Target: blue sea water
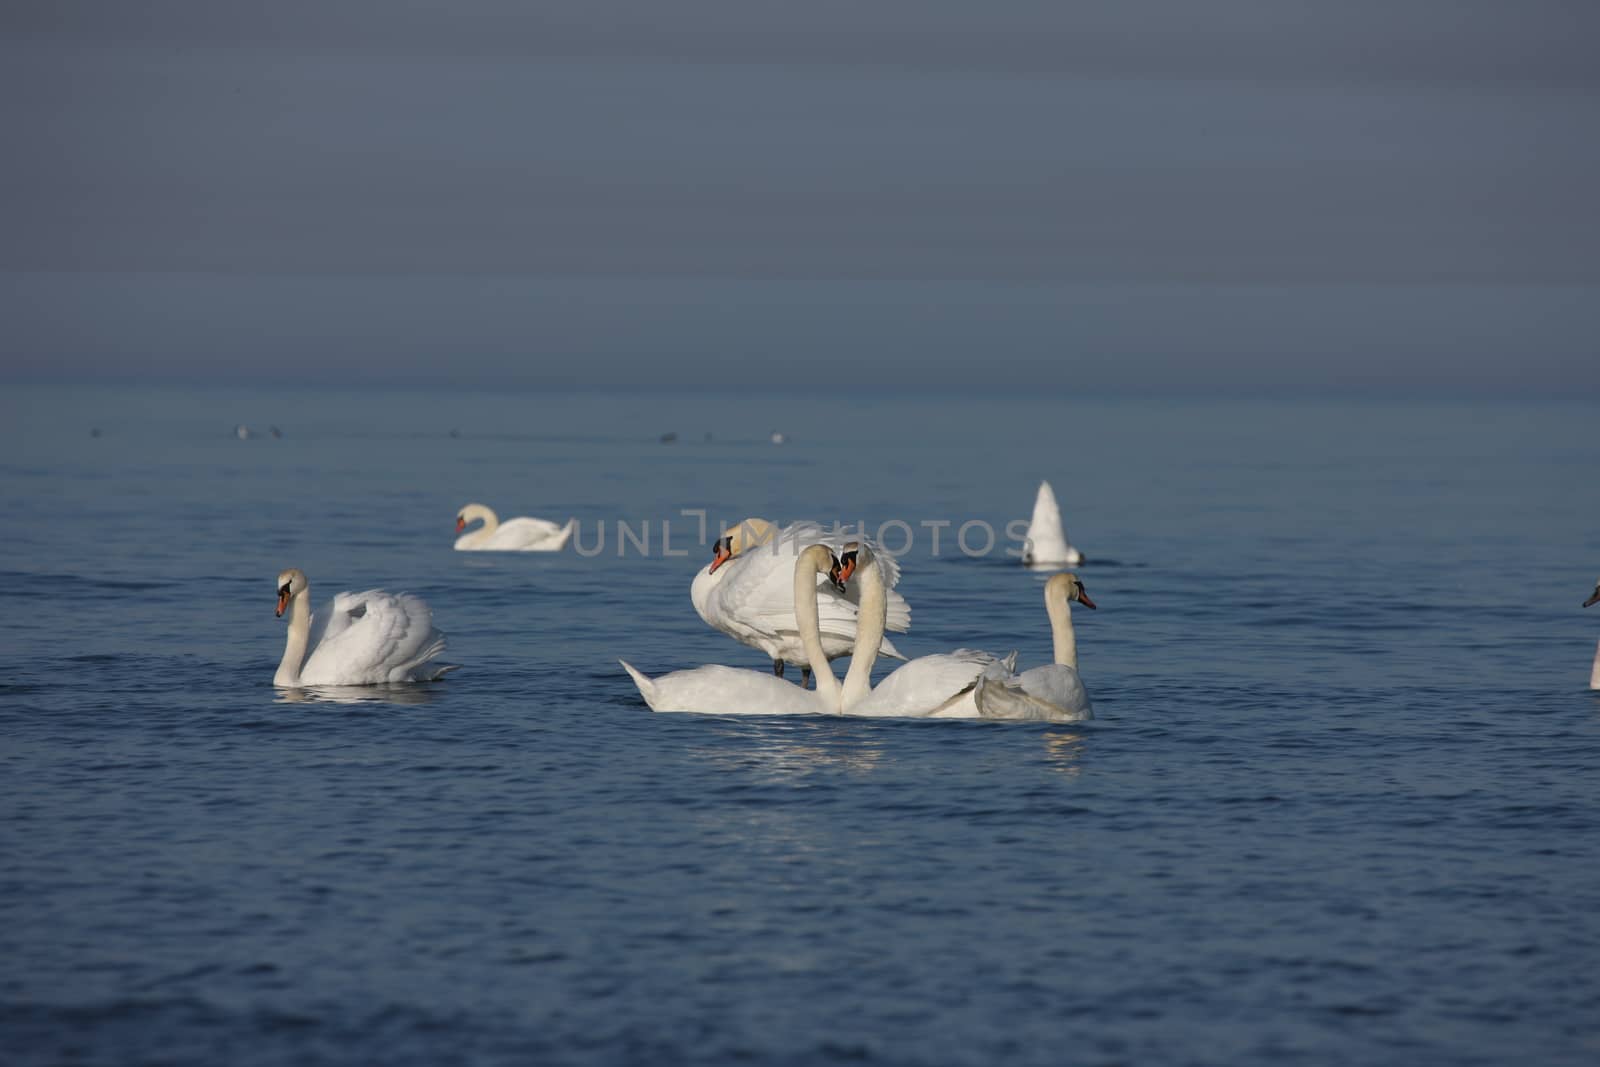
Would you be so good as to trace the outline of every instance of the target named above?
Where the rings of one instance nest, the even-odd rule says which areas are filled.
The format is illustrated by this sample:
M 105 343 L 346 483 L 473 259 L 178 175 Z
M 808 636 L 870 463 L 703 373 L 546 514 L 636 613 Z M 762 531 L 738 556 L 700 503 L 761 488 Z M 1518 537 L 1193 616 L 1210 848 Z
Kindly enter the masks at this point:
M 1283 402 L 801 394 L 296 392 L 11 387 L 3 405 L 0 735 L 0 1044 L 6 1064 L 605 1063 L 1577 1063 L 1600 1060 L 1600 696 L 1585 688 L 1600 619 L 1579 609 L 1600 569 L 1593 404 Z M 1097 611 L 1075 613 L 1083 671 L 1098 717 L 1083 725 L 724 718 L 651 714 L 615 661 L 622 656 L 651 673 L 712 662 L 763 669 L 762 657 L 700 624 L 686 590 L 708 553 L 693 515 L 905 521 L 914 533 L 900 587 L 915 612 L 907 653 L 976 645 L 1043 663 L 1051 651 L 1039 579 L 1003 554 L 1005 523 L 1027 516 L 1039 478 L 1053 481 Z M 427 598 L 461 668 L 442 683 L 338 701 L 273 690 L 284 624 L 273 616 L 275 574 L 305 568 L 318 604 L 338 589 L 406 589 Z M 589 556 L 453 553 L 453 514 L 472 499 L 512 514 L 579 518 Z M 995 553 L 974 559 L 950 547 L 956 527 L 976 518 L 1000 532 Z M 652 531 L 650 552 L 616 550 L 617 522 Z M 937 555 L 924 521 L 950 520 Z

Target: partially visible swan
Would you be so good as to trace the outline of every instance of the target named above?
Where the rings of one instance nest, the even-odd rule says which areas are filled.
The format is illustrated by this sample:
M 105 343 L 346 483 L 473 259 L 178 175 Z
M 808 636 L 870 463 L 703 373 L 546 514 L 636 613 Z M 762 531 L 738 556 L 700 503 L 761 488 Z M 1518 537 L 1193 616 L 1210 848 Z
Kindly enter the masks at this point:
M 870 673 L 885 620 L 887 591 L 881 567 L 868 545 L 847 543 L 841 555 L 840 580 L 847 580 L 858 571 L 862 574 L 860 597 L 861 615 L 856 654 L 838 696 L 838 705 L 844 715 L 871 717 L 917 717 L 968 718 L 981 717 L 973 693 L 981 676 L 1009 677 L 1015 665 L 1015 652 L 1003 659 L 986 652 L 966 649 L 920 657 L 900 666 L 875 687 L 870 684 Z M 816 621 L 809 617 L 810 605 L 797 598 L 802 634 L 808 641 L 814 640 Z M 829 692 L 837 685 L 830 670 L 817 672 L 819 694 Z
M 1062 523 L 1060 512 L 1053 490 L 1048 481 L 1041 481 L 1023 550 L 1022 561 L 1024 566 L 1053 567 L 1077 566 L 1085 562 L 1085 556 L 1068 542 Z
M 563 526 L 544 519 L 519 517 L 500 522 L 492 509 L 481 504 L 470 503 L 460 509 L 456 521 L 456 529 L 459 534 L 470 523 L 480 519 L 484 522 L 481 527 L 458 537 L 453 545 L 456 550 L 516 551 L 557 551 L 564 547 L 574 530 L 576 520 L 570 520 Z
M 793 564 L 801 550 L 812 544 L 823 544 L 836 554 L 845 543 L 844 535 L 813 522 L 797 522 L 779 531 L 763 519 L 749 518 L 724 532 L 716 543 L 712 562 L 697 573 L 689 590 L 694 609 L 707 624 L 764 653 L 773 661 L 773 673 L 782 678 L 785 663 L 801 667 L 805 676 L 812 672 L 796 623 Z M 832 584 L 819 575 L 814 583 L 818 586 L 820 638 L 828 660 L 851 654 L 857 630 L 860 592 Z M 910 627 L 911 611 L 903 596 L 890 590 L 887 600 L 887 629 L 903 633 Z M 898 567 L 891 558 L 880 563 L 886 572 L 887 586 L 892 587 L 899 579 Z M 879 654 L 898 659 L 905 658 L 886 637 L 881 640 Z
M 1054 663 L 1030 669 L 1010 679 L 980 678 L 975 691 L 976 704 L 983 716 L 989 718 L 1061 721 L 1080 721 L 1094 718 L 1092 705 L 1077 670 L 1077 652 L 1069 602 L 1076 601 L 1093 610 L 1097 606 L 1087 595 L 1079 578 L 1070 572 L 1052 575 L 1045 586 L 1044 599 L 1051 625 L 1054 649 Z
M 813 666 L 820 667 L 818 689 L 810 691 L 766 672 L 710 665 L 648 678 L 625 661 L 620 661 L 653 711 L 767 715 L 834 714 L 838 712 L 838 686 L 816 636 L 817 579 L 823 575 L 836 582 L 840 564 L 825 544 L 813 544 L 802 550 L 791 568 L 791 595 L 802 607 L 801 628 L 807 630 L 806 647 L 815 651 Z M 851 674 L 871 669 L 871 658 L 863 657 L 852 663 Z M 823 678 L 833 685 L 825 688 Z
M 340 592 L 313 619 L 306 575 L 296 567 L 278 575 L 277 616 L 290 612 L 285 651 L 274 678 L 274 686 L 368 685 L 435 680 L 456 666 L 433 662 L 446 648 L 445 636 L 433 627 L 430 608 L 417 596 L 373 590 L 359 593 Z
M 1600 690 L 1600 645 L 1597 645 L 1596 656 L 1592 668 L 1590 686 L 1592 690 Z M 1583 607 L 1588 607 L 1600 601 L 1600 581 L 1597 581 L 1593 594 L 1584 602 Z

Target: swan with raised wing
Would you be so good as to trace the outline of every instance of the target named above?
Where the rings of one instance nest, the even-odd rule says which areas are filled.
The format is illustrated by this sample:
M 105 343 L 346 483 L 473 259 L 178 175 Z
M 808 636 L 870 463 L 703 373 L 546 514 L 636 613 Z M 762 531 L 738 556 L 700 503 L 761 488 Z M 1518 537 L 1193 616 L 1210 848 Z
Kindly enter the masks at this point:
M 431 609 L 417 596 L 374 590 L 358 593 L 340 592 L 313 618 L 306 575 L 296 567 L 278 575 L 277 616 L 289 611 L 286 645 L 273 685 L 282 687 L 370 685 L 434 680 L 456 667 L 435 662 L 446 648 L 446 637 L 432 625 Z
M 1058 721 L 1081 721 L 1093 718 L 1092 705 L 1077 670 L 1077 651 L 1069 603 L 1076 601 L 1091 609 L 1096 608 L 1076 574 L 1061 573 L 1052 576 L 1045 585 L 1044 600 L 1051 625 L 1054 653 L 1054 663 L 1030 669 L 1010 679 L 986 677 L 979 680 L 975 692 L 976 705 L 985 718 Z
M 1086 561 L 1084 555 L 1069 543 L 1062 523 L 1059 506 L 1049 481 L 1041 481 L 1037 494 L 1032 517 L 1027 532 L 1022 555 L 1022 565 L 1044 568 L 1076 566 Z
M 759 649 L 772 660 L 774 674 L 782 678 L 786 663 L 801 667 L 803 684 L 813 670 L 797 628 L 793 562 L 805 547 L 821 543 L 836 555 L 845 543 L 863 540 L 836 529 L 831 532 L 816 522 L 797 522 L 780 530 L 760 518 L 749 518 L 723 532 L 715 544 L 712 562 L 695 574 L 690 591 L 694 609 L 706 623 L 746 645 Z M 823 652 L 829 660 L 851 654 L 858 628 L 860 591 L 831 583 L 818 573 L 814 581 L 819 599 L 818 622 Z M 911 612 L 904 598 L 892 589 L 899 579 L 898 567 L 890 557 L 879 563 L 884 568 L 887 588 L 886 629 L 901 633 L 909 629 Z M 905 658 L 885 636 L 881 639 L 878 653 L 898 660 Z
M 557 551 L 564 547 L 574 531 L 576 520 L 569 520 L 564 526 L 548 520 L 528 517 L 515 517 L 501 522 L 492 508 L 476 503 L 470 503 L 459 510 L 456 520 L 457 539 L 454 544 L 455 550 L 472 551 Z M 463 533 L 469 524 L 479 520 L 483 522 L 479 528 Z

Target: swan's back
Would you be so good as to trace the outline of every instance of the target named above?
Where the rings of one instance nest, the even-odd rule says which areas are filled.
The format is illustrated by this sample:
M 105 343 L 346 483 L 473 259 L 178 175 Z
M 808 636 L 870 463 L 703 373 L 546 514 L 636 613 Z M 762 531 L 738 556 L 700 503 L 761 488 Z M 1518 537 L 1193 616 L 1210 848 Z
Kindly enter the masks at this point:
M 1002 660 L 990 653 L 971 649 L 958 649 L 953 652 L 919 657 L 897 668 L 858 702 L 848 708 L 847 715 L 870 717 L 968 717 L 978 714 L 971 695 L 979 678 L 987 672 L 1009 675 L 1016 654 Z
M 771 715 L 820 714 L 827 710 L 820 695 L 768 674 L 718 665 L 709 665 L 649 678 L 624 661 L 619 661 L 635 683 L 647 705 L 655 712 L 682 712 L 721 715 Z
M 433 661 L 446 650 L 446 637 L 432 625 L 431 609 L 417 595 L 391 594 L 379 589 L 356 593 L 341 592 L 313 617 L 301 682 L 307 685 L 353 685 L 432 680 L 453 668 Z
M 558 551 L 566 545 L 575 530 L 576 520 L 570 520 L 564 525 L 547 520 L 528 517 L 515 517 L 502 522 L 486 536 L 483 529 L 473 530 L 458 536 L 454 546 L 457 550 L 476 551 Z
M 502 522 L 488 542 L 489 548 L 502 550 L 539 551 L 554 551 L 564 547 L 573 532 L 574 522 L 570 521 L 563 525 L 547 520 L 529 517 L 517 517 Z

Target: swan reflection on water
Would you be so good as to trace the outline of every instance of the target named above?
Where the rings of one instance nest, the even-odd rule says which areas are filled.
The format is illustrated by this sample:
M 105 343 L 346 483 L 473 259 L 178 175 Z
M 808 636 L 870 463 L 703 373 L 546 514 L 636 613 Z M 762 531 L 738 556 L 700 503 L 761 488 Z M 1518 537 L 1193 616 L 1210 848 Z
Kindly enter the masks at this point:
M 1051 771 L 1069 777 L 1077 777 L 1082 771 L 1082 761 L 1086 745 L 1086 734 L 1081 732 L 1061 733 L 1052 733 L 1042 734 L 1046 767 Z
M 696 750 L 697 757 L 724 770 L 752 774 L 771 783 L 797 781 L 825 768 L 865 777 L 883 767 L 887 751 L 884 742 L 855 735 L 842 735 L 827 743 L 819 743 L 815 733 L 792 725 L 775 723 L 758 739 L 751 738 L 747 725 L 714 731 L 716 744 Z M 1083 731 L 1061 732 L 1052 731 L 1039 734 L 1045 770 L 1073 779 L 1082 773 L 1089 734 Z
M 433 686 L 412 684 L 395 684 L 391 685 L 329 686 L 277 689 L 276 703 L 317 703 L 419 705 L 435 700 L 436 694 Z
M 754 745 L 747 726 L 716 730 L 717 746 L 698 750 L 699 757 L 726 770 L 753 771 L 770 782 L 790 781 L 805 777 L 825 767 L 865 775 L 876 769 L 884 758 L 885 750 L 880 744 L 857 737 L 840 737 L 835 744 L 816 744 L 814 731 L 788 723 L 771 722 Z M 725 747 L 725 742 L 733 742 L 738 747 Z

